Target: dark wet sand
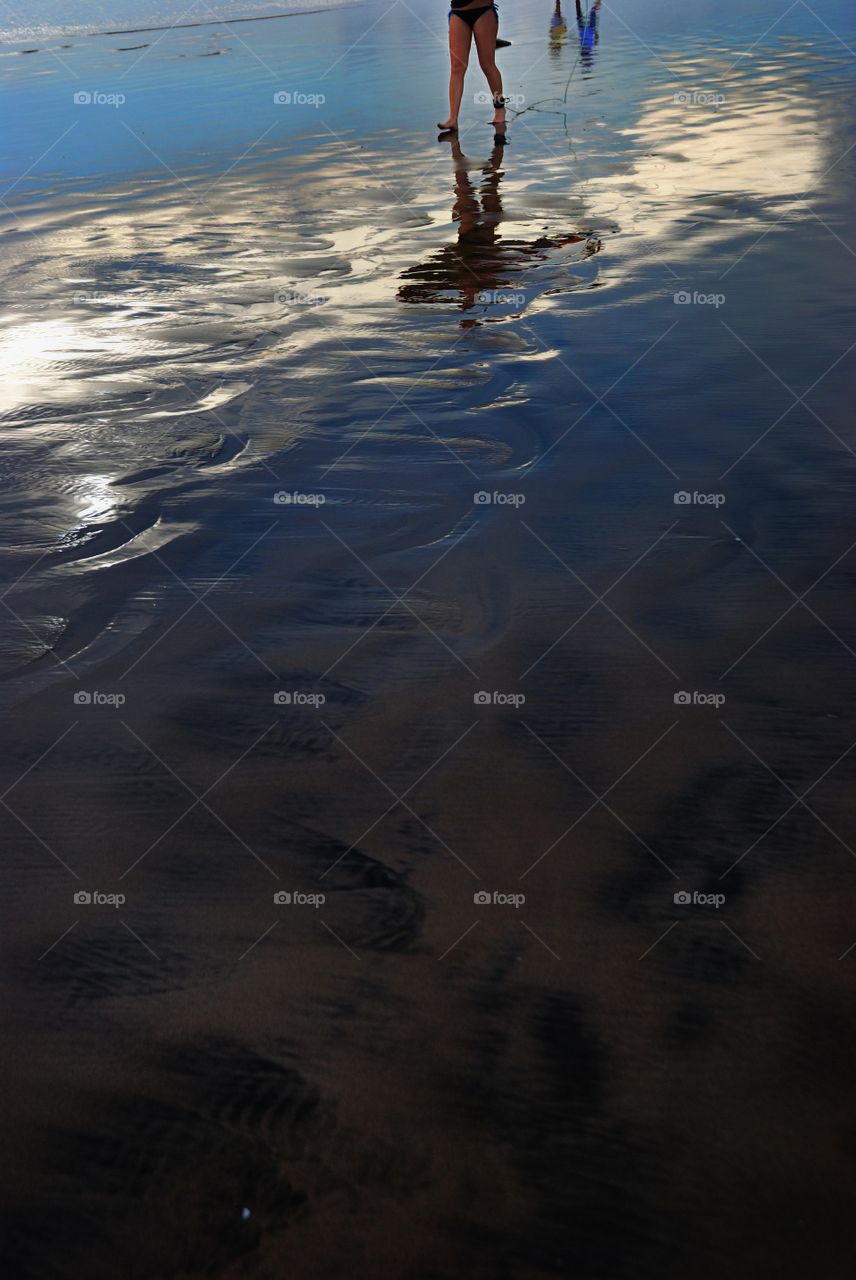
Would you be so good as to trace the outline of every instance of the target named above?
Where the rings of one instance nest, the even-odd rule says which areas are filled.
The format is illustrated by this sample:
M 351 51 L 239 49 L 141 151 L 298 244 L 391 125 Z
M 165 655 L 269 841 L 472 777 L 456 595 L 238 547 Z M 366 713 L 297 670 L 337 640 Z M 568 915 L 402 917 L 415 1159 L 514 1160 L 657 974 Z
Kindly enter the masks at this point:
M 572 9 L 567 40 L 547 46 L 549 12 L 532 5 L 505 19 L 507 87 L 543 104 L 512 122 L 507 148 L 493 148 L 477 106 L 459 152 L 389 115 L 386 127 L 352 84 L 380 89 L 399 14 L 352 53 L 350 90 L 334 80 L 318 118 L 285 121 L 229 170 L 268 123 L 271 84 L 237 41 L 197 80 L 185 65 L 210 39 L 175 32 L 129 82 L 127 119 L 162 159 L 124 153 L 117 172 L 95 172 L 115 143 L 105 124 L 8 195 L 4 411 L 2 694 L 5 718 L 3 1203 L 10 1273 L 18 1277 L 475 1277 L 850 1279 L 853 1258 L 856 845 L 852 799 L 856 665 L 853 373 L 852 59 L 824 25 L 763 12 L 681 23 L 654 56 L 606 10 L 593 63 L 575 71 Z M 307 92 L 370 20 L 355 13 L 260 25 L 255 51 Z M 244 129 L 245 143 L 182 157 L 203 106 L 225 98 L 224 131 Z M 411 92 L 430 109 L 444 57 L 427 39 Z M 187 96 L 187 134 L 171 139 L 169 86 Z M 723 93 L 721 106 L 673 101 L 684 86 Z M 675 903 L 678 891 L 725 895 L 719 906 Z M 121 905 L 74 902 L 78 891 L 125 895 Z M 274 902 L 276 892 L 324 896 L 324 904 Z M 478 892 L 525 896 L 519 904 L 474 902 Z M 675 493 L 721 495 L 722 503 L 675 502 Z

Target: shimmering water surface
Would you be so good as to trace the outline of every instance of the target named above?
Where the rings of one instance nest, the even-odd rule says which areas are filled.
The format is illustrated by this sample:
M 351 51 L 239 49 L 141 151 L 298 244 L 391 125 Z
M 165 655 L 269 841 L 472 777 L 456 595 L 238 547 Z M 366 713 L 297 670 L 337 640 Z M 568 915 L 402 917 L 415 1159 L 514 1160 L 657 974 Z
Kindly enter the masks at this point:
M 13 122 L 2 143 L 2 694 L 4 713 L 4 1231 L 15 1277 L 373 1277 L 851 1278 L 853 1262 L 856 839 L 852 803 L 856 695 L 853 160 L 855 23 L 847 5 L 603 4 L 590 49 L 568 4 L 502 3 L 502 68 L 512 101 L 506 145 L 495 143 L 474 57 L 459 140 L 437 142 L 447 66 L 442 5 L 369 3 L 228 26 L 198 4 L 175 29 L 111 37 L 94 6 L 5 19 L 3 104 Z M 140 27 L 181 16 L 167 5 L 138 12 Z M 247 3 L 228 16 L 278 11 Z

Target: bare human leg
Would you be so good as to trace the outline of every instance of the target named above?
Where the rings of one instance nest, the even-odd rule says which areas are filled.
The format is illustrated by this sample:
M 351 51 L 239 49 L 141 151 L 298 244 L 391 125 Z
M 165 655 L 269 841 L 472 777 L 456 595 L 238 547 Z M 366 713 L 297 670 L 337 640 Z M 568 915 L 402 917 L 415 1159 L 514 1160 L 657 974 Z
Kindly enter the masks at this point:
M 465 74 L 467 69 L 472 38 L 472 31 L 467 23 L 453 14 L 449 21 L 450 82 L 449 87 L 449 118 L 444 122 L 439 123 L 438 127 L 442 130 L 456 129 L 458 125 L 458 118 L 463 92 Z
M 478 18 L 474 25 L 474 34 L 480 66 L 486 78 L 493 97 L 495 110 L 492 122 L 499 133 L 504 130 L 506 118 L 504 103 L 496 104 L 503 96 L 503 86 L 501 74 L 496 64 L 495 56 L 498 27 L 498 18 L 495 10 L 491 9 Z

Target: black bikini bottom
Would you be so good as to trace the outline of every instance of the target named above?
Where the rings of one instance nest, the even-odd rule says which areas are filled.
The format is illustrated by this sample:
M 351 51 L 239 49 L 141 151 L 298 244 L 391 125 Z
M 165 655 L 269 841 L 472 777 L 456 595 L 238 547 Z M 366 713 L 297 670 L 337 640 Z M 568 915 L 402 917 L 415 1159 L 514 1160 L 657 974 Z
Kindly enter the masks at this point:
M 485 13 L 492 10 L 498 17 L 498 13 L 495 4 L 491 3 L 477 8 L 461 10 L 462 9 L 451 9 L 449 15 L 450 20 L 453 15 L 463 19 L 472 31 L 477 20 Z

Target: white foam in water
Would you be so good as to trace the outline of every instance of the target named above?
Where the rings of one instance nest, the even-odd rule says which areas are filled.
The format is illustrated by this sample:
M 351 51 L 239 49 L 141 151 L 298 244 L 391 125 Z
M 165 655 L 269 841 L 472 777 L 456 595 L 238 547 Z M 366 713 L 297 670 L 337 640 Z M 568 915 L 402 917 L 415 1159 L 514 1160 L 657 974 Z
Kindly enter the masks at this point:
M 220 19 L 233 20 L 336 7 L 354 0 L 209 0 L 194 2 L 186 0 L 40 0 L 39 5 L 14 15 L 7 9 L 0 18 L 0 41 L 44 40 L 60 36 L 154 30 L 176 25 L 202 24 Z

